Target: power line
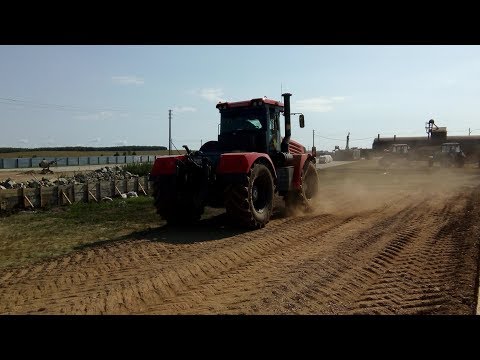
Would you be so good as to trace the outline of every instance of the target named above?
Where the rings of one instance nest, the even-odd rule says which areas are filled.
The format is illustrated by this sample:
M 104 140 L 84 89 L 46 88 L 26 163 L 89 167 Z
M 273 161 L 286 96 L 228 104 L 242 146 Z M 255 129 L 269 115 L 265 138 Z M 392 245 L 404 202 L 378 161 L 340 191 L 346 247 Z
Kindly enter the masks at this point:
M 63 105 L 57 104 L 36 102 L 25 100 L 10 98 L 0 97 L 0 104 L 9 105 L 47 109 L 69 111 L 77 112 L 92 111 L 98 111 L 121 112 L 130 112 L 153 116 L 162 116 L 158 113 L 143 112 L 129 109 L 109 108 L 98 108 L 84 107 L 73 105 Z

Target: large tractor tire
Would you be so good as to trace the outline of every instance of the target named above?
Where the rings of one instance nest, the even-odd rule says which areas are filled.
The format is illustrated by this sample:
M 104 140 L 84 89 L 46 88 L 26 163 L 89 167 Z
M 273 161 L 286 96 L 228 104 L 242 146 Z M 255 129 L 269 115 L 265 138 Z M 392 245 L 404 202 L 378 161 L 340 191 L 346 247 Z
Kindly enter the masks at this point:
M 263 228 L 269 221 L 273 211 L 274 184 L 272 175 L 268 167 L 262 164 L 256 163 L 251 169 L 243 184 L 234 184 L 228 185 L 225 191 L 225 205 L 228 216 L 236 223 L 249 228 Z
M 154 204 L 157 210 L 157 213 L 170 225 L 181 225 L 190 224 L 200 219 L 204 211 L 204 206 L 196 195 L 189 192 L 175 193 L 168 185 L 168 184 L 160 179 L 156 179 L 153 184 L 153 188 Z
M 319 180 L 315 165 L 309 161 L 304 167 L 301 177 L 301 189 L 299 190 L 289 192 L 284 198 L 287 211 L 291 211 L 297 209 L 305 212 L 312 211 L 319 194 Z

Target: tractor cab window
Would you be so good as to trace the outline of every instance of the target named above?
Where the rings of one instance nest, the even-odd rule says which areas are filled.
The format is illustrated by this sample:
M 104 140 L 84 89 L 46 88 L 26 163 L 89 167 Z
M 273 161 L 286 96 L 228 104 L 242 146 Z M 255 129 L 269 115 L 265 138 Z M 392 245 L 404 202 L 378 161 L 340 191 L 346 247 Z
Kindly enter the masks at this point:
M 460 152 L 460 146 L 457 144 L 446 144 L 442 145 L 442 152 L 452 153 L 456 153 Z
M 280 139 L 280 131 L 279 112 L 272 108 L 270 108 L 269 115 L 269 142 L 270 150 L 274 151 L 277 150 L 281 150 L 279 149 Z
M 221 135 L 222 134 L 230 133 L 238 131 L 257 131 L 265 129 L 265 120 L 266 116 L 259 111 L 252 110 L 248 111 L 243 110 L 241 111 L 234 111 L 222 113 L 220 131 Z

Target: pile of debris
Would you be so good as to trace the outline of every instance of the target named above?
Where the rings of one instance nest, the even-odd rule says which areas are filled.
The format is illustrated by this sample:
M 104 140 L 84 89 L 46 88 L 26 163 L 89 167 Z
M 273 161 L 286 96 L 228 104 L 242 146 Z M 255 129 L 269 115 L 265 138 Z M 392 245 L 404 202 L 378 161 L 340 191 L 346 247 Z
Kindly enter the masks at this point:
M 100 181 L 122 180 L 134 178 L 139 176 L 126 171 L 119 166 L 111 167 L 105 166 L 105 167 L 86 173 L 78 173 L 71 177 L 63 176 L 56 179 L 48 179 L 44 177 L 40 179 L 35 177 L 33 179 L 23 182 L 16 182 L 8 177 L 5 181 L 0 180 L 0 190 L 5 189 L 31 188 L 46 187 L 50 187 L 60 185 L 83 184 L 88 182 L 93 183 Z

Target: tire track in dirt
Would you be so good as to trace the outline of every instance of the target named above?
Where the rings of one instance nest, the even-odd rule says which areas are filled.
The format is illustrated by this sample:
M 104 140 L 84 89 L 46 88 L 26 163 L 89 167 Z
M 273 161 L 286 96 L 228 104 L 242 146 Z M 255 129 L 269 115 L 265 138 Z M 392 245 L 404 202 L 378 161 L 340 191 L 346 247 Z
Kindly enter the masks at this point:
M 282 248 L 281 255 L 271 251 L 262 256 L 253 258 L 249 261 L 231 271 L 224 274 L 215 274 L 216 276 L 202 283 L 198 287 L 187 289 L 184 294 L 177 294 L 173 297 L 145 310 L 150 313 L 185 313 L 187 309 L 195 313 L 204 311 L 208 313 L 220 305 L 221 309 L 216 311 L 224 313 L 234 311 L 236 306 L 226 303 L 226 293 L 231 295 L 234 302 L 243 303 L 256 296 L 258 285 L 266 282 L 276 274 L 284 274 L 287 263 L 295 264 L 303 257 L 310 257 L 312 253 L 312 246 L 320 242 L 323 253 L 329 251 L 331 246 L 338 246 L 335 241 L 328 244 L 322 243 L 324 237 L 330 233 L 333 239 L 343 232 L 350 232 L 349 227 L 358 227 L 357 221 L 362 221 L 358 214 L 352 218 L 347 218 L 345 222 L 338 226 L 327 229 L 321 229 L 315 233 L 301 233 L 302 237 L 296 239 L 295 246 L 288 248 Z M 378 215 L 378 210 L 369 214 L 366 218 L 375 219 Z M 284 239 L 288 239 L 289 234 L 277 234 Z M 309 221 L 315 224 L 317 219 L 311 216 Z M 269 236 L 274 240 L 274 236 Z
M 101 283 L 108 288 L 104 291 L 107 298 L 112 296 L 116 302 L 120 297 L 114 292 L 121 292 L 126 288 L 136 287 L 140 289 L 137 297 L 144 299 L 152 296 L 165 296 L 174 294 L 175 289 L 181 286 L 182 282 L 186 275 L 185 270 L 191 274 L 193 279 L 215 273 L 220 262 L 208 259 L 224 258 L 229 260 L 228 264 L 233 266 L 237 263 L 269 251 L 274 247 L 281 246 L 285 243 L 263 241 L 258 245 L 253 245 L 255 239 L 265 238 L 264 231 L 239 235 L 225 241 L 219 247 L 214 241 L 208 249 L 198 251 L 201 244 L 195 244 L 193 251 L 185 251 L 166 263 L 159 263 L 151 259 L 146 264 L 143 260 L 122 268 L 122 264 L 127 266 L 129 257 L 122 251 L 124 246 L 133 246 L 130 243 L 90 250 L 86 253 L 96 252 L 97 256 L 94 264 L 78 263 L 79 259 L 72 265 L 57 269 L 57 273 L 49 276 L 49 272 L 61 262 L 53 261 L 48 263 L 43 281 L 39 279 L 37 273 L 32 277 L 27 279 L 22 279 L 21 275 L 25 276 L 26 269 L 20 269 L 17 274 L 21 280 L 16 284 L 17 298 L 21 294 L 38 294 L 31 290 L 41 288 L 45 294 L 51 294 L 50 299 L 54 305 L 60 303 L 62 299 L 71 304 L 71 308 L 64 309 L 68 312 L 82 311 L 75 307 L 76 297 L 80 298 L 94 292 L 90 299 L 98 299 L 98 292 L 103 293 L 96 284 Z M 282 231 L 283 226 L 291 226 L 289 233 L 294 234 L 306 220 L 297 218 L 281 221 L 268 231 Z M 35 308 L 35 303 L 45 303 L 45 297 L 37 299 L 33 298 L 29 304 L 28 298 L 21 296 L 20 300 L 14 304 L 9 304 L 15 312 L 21 309 L 18 306 Z M 343 220 L 325 214 L 323 218 L 324 226 L 334 226 Z M 149 248 L 158 245 L 169 248 L 177 246 L 152 243 L 134 244 L 143 251 L 145 246 Z M 9 296 L 8 291 L 14 289 L 2 283 L 0 290 L 0 298 Z M 98 267 L 98 261 L 105 260 L 104 267 Z M 234 248 L 225 254 L 224 246 Z M 221 255 L 215 256 L 215 251 L 220 251 Z M 146 254 L 151 253 L 151 249 L 147 249 Z M 102 311 L 109 310 L 106 305 Z M 82 254 L 79 258 L 84 258 L 86 254 Z M 87 268 L 79 270 L 82 265 Z M 15 284 L 13 279 L 9 285 Z M 153 289 L 153 294 L 147 294 Z M 0 304 L 7 305 L 2 300 Z M 78 286 L 83 287 L 79 292 Z M 2 311 L 9 311 L 6 307 Z M 91 271 L 92 268 L 100 271 Z
M 366 289 L 365 295 L 358 300 L 358 308 L 353 313 L 398 314 L 447 314 L 456 312 L 462 314 L 475 314 L 476 292 L 473 274 L 477 273 L 475 266 L 478 262 L 478 229 L 472 228 L 472 220 L 479 215 L 478 209 L 474 210 L 474 204 L 478 204 L 479 194 L 478 190 L 468 196 L 459 196 L 448 204 L 456 204 L 455 209 L 448 205 L 440 212 L 444 216 L 431 224 L 435 232 L 429 236 L 416 237 L 416 241 L 399 256 L 395 258 L 387 274 Z M 472 257 L 470 262 L 464 260 L 468 253 Z M 474 218 L 470 213 L 475 211 Z
M 24 311 L 28 308 L 35 312 L 36 307 L 48 310 L 48 301 L 52 301 L 52 312 L 82 313 L 81 308 L 76 307 L 77 298 L 93 303 L 93 312 L 117 311 L 115 306 L 107 306 L 111 302 L 107 299 L 100 305 L 97 299 L 103 297 L 98 285 L 101 284 L 108 289 L 103 291 L 107 298 L 111 297 L 114 304 L 122 304 L 124 298 L 117 294 L 127 289 L 138 288 L 135 298 L 141 299 L 136 306 L 142 306 L 146 299 L 170 296 L 174 295 L 184 281 L 185 274 L 178 276 L 178 270 L 192 263 L 192 251 L 197 259 L 188 271 L 194 278 L 214 276 L 218 270 L 218 264 L 213 264 L 207 259 L 226 258 L 235 259 L 231 265 L 233 267 L 237 264 L 273 251 L 272 246 L 285 246 L 300 233 L 309 227 L 319 231 L 319 226 L 307 216 L 294 218 L 276 220 L 268 229 L 233 237 L 227 242 L 222 239 L 222 245 L 212 241 L 202 250 L 202 244 L 193 244 L 193 251 L 177 250 L 171 260 L 166 262 L 152 255 L 159 247 L 164 253 L 171 251 L 172 245 L 146 243 L 134 244 L 130 242 L 91 249 L 37 266 L 29 273 L 29 268 L 19 269 L 11 282 L 0 286 L 0 298 L 17 298 L 16 302 L 0 302 L 4 306 L 0 311 Z M 316 218 L 324 227 L 336 227 L 341 220 L 329 215 L 322 215 Z M 215 256 L 215 247 L 221 250 L 225 244 L 233 248 L 225 254 Z M 283 236 L 272 241 L 267 235 L 272 232 L 281 232 Z M 140 254 L 141 261 L 130 263 L 131 254 Z M 13 283 L 17 292 L 14 297 L 8 290 Z M 253 243 L 255 239 L 264 239 L 254 247 Z M 176 266 L 172 269 L 167 266 L 174 260 Z M 50 294 L 50 300 L 46 299 L 43 294 Z M 42 273 L 40 269 L 46 269 L 46 274 Z M 61 306 L 65 301 L 69 306 Z M 90 300 L 83 299 L 90 296 Z M 129 303 L 134 302 L 131 297 Z M 284 228 L 289 228 L 286 233 Z M 51 272 L 57 268 L 57 272 Z
M 318 309 L 325 309 L 324 305 L 318 299 L 329 298 L 329 303 L 340 304 L 349 296 L 354 299 L 359 294 L 347 286 L 352 279 L 345 275 L 343 282 L 338 279 L 337 273 L 341 272 L 338 268 L 339 263 L 349 273 L 355 273 L 358 281 L 353 284 L 365 284 L 367 279 L 371 282 L 383 275 L 382 269 L 386 263 L 393 264 L 388 258 L 393 258 L 410 242 L 416 239 L 418 227 L 424 225 L 430 216 L 422 204 L 402 211 L 403 215 L 398 213 L 395 227 L 388 229 L 387 233 L 396 234 L 391 239 L 387 239 L 387 245 L 384 251 L 372 260 L 371 266 L 365 269 L 359 274 L 358 269 L 348 269 L 351 262 L 351 255 L 333 253 L 329 262 L 324 262 L 331 269 L 325 273 L 327 279 L 334 279 L 334 287 L 320 289 L 313 297 L 311 293 L 303 294 L 296 284 L 300 282 L 305 285 L 307 269 L 311 270 L 320 253 L 310 250 L 301 252 L 299 248 L 290 254 L 279 259 L 272 257 L 273 263 L 277 263 L 276 269 L 280 268 L 277 261 L 283 261 L 280 267 L 281 278 L 276 282 L 281 282 L 280 288 L 271 292 L 276 296 L 282 293 L 295 294 L 289 301 L 284 301 L 283 309 L 275 308 L 266 296 L 262 298 L 262 302 L 268 304 L 267 309 L 260 303 L 251 300 L 251 298 L 259 299 L 259 293 L 251 290 L 263 283 L 268 283 L 268 279 L 274 277 L 274 270 L 265 265 L 265 261 L 258 266 L 250 266 L 227 275 L 228 279 L 235 278 L 227 289 L 227 293 L 237 298 L 236 302 L 240 307 L 235 308 L 235 303 L 226 304 L 225 295 L 225 286 L 218 285 L 228 280 L 222 277 L 213 279 L 208 283 L 201 284 L 202 289 L 192 289 L 183 296 L 167 299 L 165 303 L 155 308 L 149 308 L 148 312 L 172 313 L 172 303 L 174 311 L 185 313 L 235 312 L 239 309 L 244 312 L 280 313 L 285 312 L 302 312 L 298 307 L 303 295 L 312 299 L 317 299 L 315 306 L 305 306 L 304 313 L 318 313 Z M 367 253 L 376 253 L 369 250 L 367 245 L 375 243 L 377 235 L 385 232 L 385 225 L 393 220 L 389 218 L 376 225 L 376 229 L 369 229 L 364 236 L 365 242 L 352 242 L 353 238 L 347 238 L 337 248 L 351 250 L 351 254 L 358 254 L 358 250 L 368 248 Z M 298 279 L 289 279 L 288 272 L 289 266 L 295 266 Z M 434 232 L 435 227 L 426 227 L 422 236 L 430 235 Z M 316 275 L 309 285 L 318 283 L 321 279 Z M 221 297 L 223 301 L 220 305 L 213 297 Z M 249 303 L 249 309 L 242 308 L 243 303 Z M 303 261 L 307 266 L 302 266 L 302 256 L 308 254 Z M 244 271 L 243 276 L 235 276 Z M 309 291 L 310 286 L 302 287 Z M 340 288 L 343 292 L 333 291 Z M 293 284 L 293 288 L 289 288 L 288 284 Z M 355 245 L 349 247 L 349 242 Z M 244 296 L 239 296 L 243 290 Z M 331 250 L 324 247 L 324 251 Z M 258 280 L 248 281 L 253 278 Z M 348 306 L 343 309 L 348 310 Z
M 465 187 L 447 192 L 423 191 L 412 186 L 407 190 L 389 192 L 387 184 L 381 191 L 363 196 L 342 196 L 341 191 L 323 197 L 330 209 L 321 208 L 317 213 L 290 218 L 273 219 L 266 228 L 251 232 L 241 233 L 208 225 L 197 227 L 192 234 L 188 230 L 162 228 L 131 235 L 135 240 L 128 239 L 79 251 L 30 266 L 0 271 L 0 313 L 49 313 L 88 314 L 157 313 L 162 314 L 231 313 L 366 314 L 471 313 L 475 302 L 479 229 L 477 225 L 480 188 Z M 376 193 L 379 199 L 370 199 Z
M 243 273 L 237 272 L 233 274 L 234 279 L 229 286 L 222 289 L 215 285 L 220 279 L 212 279 L 212 283 L 202 285 L 216 290 L 215 295 L 221 298 L 221 303 L 212 298 L 212 293 L 202 296 L 198 290 L 194 290 L 194 295 L 184 299 L 180 298 L 170 299 L 174 302 L 179 301 L 190 306 L 189 312 L 196 313 L 222 312 L 227 313 L 257 312 L 266 313 L 319 313 L 318 309 L 324 308 L 320 300 L 324 297 L 324 289 L 319 289 L 316 285 L 320 283 L 326 283 L 337 280 L 341 268 L 348 268 L 351 263 L 350 255 L 346 254 L 339 256 L 338 251 L 358 239 L 358 234 L 348 235 L 341 240 L 341 233 L 349 234 L 348 225 L 328 232 L 324 232 L 310 238 L 310 241 L 286 256 L 264 259 L 254 266 L 244 269 L 240 269 Z M 364 233 L 370 235 L 363 237 L 365 241 L 356 243 L 358 249 L 367 247 L 367 243 L 376 243 L 377 236 L 370 236 L 383 233 L 392 218 L 386 218 L 372 229 L 370 223 L 366 222 Z M 156 309 L 148 309 L 153 312 L 169 310 L 168 304 L 164 304 Z M 302 302 L 302 298 L 315 299 L 315 306 L 311 307 L 308 300 Z M 404 210 L 392 216 L 404 217 L 408 210 Z M 330 292 L 330 301 L 337 301 Z M 200 301 L 194 302 L 195 295 Z M 183 314 L 187 309 L 181 308 Z M 353 224 L 357 229 L 359 224 Z M 227 274 L 230 279 L 232 274 Z

